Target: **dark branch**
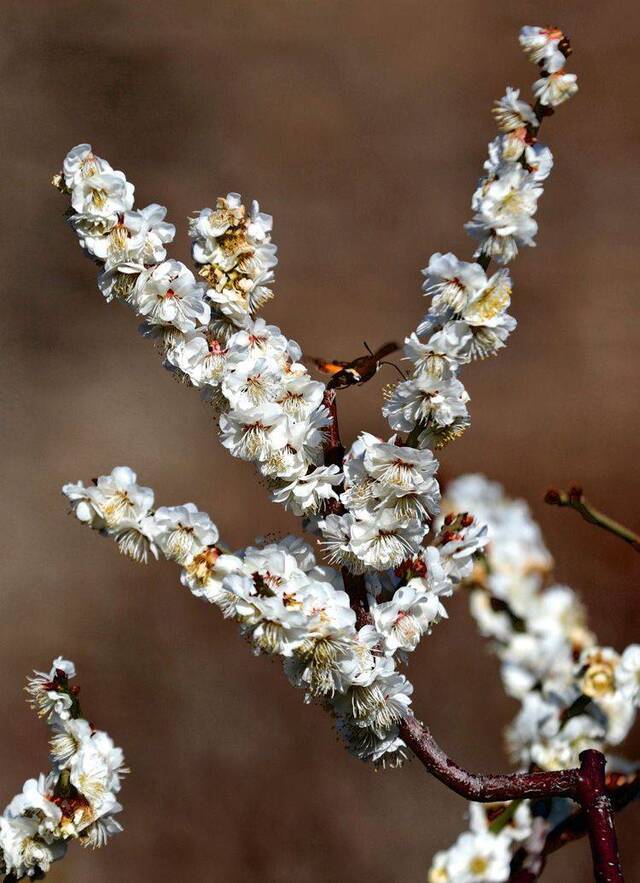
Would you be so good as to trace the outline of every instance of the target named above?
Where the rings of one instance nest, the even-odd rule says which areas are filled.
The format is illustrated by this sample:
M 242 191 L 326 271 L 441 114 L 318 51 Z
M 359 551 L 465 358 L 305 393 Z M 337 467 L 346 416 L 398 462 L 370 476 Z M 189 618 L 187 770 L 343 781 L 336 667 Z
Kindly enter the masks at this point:
M 342 568 L 342 573 L 345 590 L 349 596 L 351 607 L 356 612 L 356 627 L 358 630 L 364 626 L 372 624 L 372 618 L 369 609 L 368 599 L 365 579 L 363 574 L 353 574 L 346 568 Z
M 587 501 L 581 487 L 576 485 L 571 487 L 568 492 L 552 488 L 547 491 L 544 499 L 546 503 L 564 508 L 571 508 L 580 514 L 583 519 L 611 533 L 631 545 L 636 551 L 640 553 L 640 536 L 628 528 L 598 510 Z
M 612 803 L 606 789 L 605 774 L 606 759 L 601 752 L 591 749 L 581 753 L 580 758 L 581 763 L 577 797 L 583 811 L 591 847 L 595 880 L 599 883 L 624 883 L 619 856 Z
M 553 797 L 576 797 L 580 771 L 576 769 L 548 772 L 497 774 L 476 774 L 463 769 L 450 758 L 437 743 L 429 731 L 414 716 L 403 720 L 400 726 L 400 735 L 429 772 L 454 791 L 469 800 L 477 802 L 489 802 L 511 800 L 519 798 L 531 799 Z
M 509 883 L 531 883 L 538 879 L 545 866 L 548 856 L 570 843 L 580 839 L 587 834 L 587 825 L 584 812 L 580 809 L 563 820 L 548 833 L 540 856 L 531 856 L 524 846 L 517 852 L 512 863 L 513 870 Z M 636 773 L 629 775 L 613 773 L 606 776 L 606 789 L 614 811 L 619 812 L 640 796 L 640 774 Z M 536 872 L 528 868 L 529 864 L 535 864 Z
M 327 389 L 324 396 L 324 403 L 329 411 L 332 421 L 326 436 L 324 448 L 324 459 L 325 465 L 338 465 L 342 470 L 345 450 L 340 437 L 337 412 L 336 393 L 335 389 Z M 364 576 L 351 573 L 347 568 L 342 568 L 342 573 L 345 590 L 349 596 L 352 608 L 356 614 L 356 625 L 358 629 L 372 622 L 368 603 L 366 586 Z M 343 514 L 345 510 L 340 500 L 329 500 L 325 511 L 332 514 Z
M 324 444 L 324 459 L 325 465 L 336 465 L 342 468 L 345 451 L 341 441 L 338 422 L 336 399 L 336 391 L 327 389 L 324 394 L 323 403 L 328 410 L 331 418 L 331 423 L 327 431 Z M 343 507 L 339 504 L 343 512 Z

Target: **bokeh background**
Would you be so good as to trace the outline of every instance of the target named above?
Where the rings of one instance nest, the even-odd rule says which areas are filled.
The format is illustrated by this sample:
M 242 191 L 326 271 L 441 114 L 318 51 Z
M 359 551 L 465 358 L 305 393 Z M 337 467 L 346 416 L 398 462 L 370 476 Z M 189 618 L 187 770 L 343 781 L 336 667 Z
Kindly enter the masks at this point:
M 463 378 L 471 394 L 472 429 L 441 457 L 445 476 L 480 470 L 530 501 L 556 558 L 558 578 L 580 590 L 602 642 L 621 648 L 638 638 L 638 558 L 629 547 L 540 500 L 547 486 L 581 480 L 594 500 L 620 519 L 638 527 L 638 204 L 638 70 L 639 6 L 632 2 L 456 2 L 357 0 L 135 0 L 4 0 L 2 7 L 2 273 L 5 332 L 3 338 L 2 544 L 0 785 L 7 801 L 28 776 L 46 767 L 46 733 L 25 705 L 20 691 L 25 674 L 62 652 L 77 661 L 86 709 L 124 747 L 133 772 L 123 791 L 125 832 L 96 856 L 76 848 L 50 874 L 55 881 L 341 881 L 355 879 L 379 883 L 424 880 L 433 851 L 449 844 L 463 825 L 464 804 L 412 763 L 402 770 L 375 774 L 342 751 L 323 712 L 304 705 L 273 663 L 252 657 L 230 624 L 179 586 L 175 568 L 158 562 L 139 569 L 68 516 L 59 485 L 129 463 L 166 505 L 192 500 L 213 515 L 229 545 L 240 546 L 258 534 L 294 531 L 297 523 L 268 502 L 248 465 L 230 459 L 216 441 L 207 408 L 166 374 L 126 308 L 105 305 L 95 286 L 95 267 L 83 258 L 62 216 L 66 203 L 48 184 L 69 147 L 86 140 L 137 184 L 137 203 L 164 202 L 179 228 L 174 255 L 188 261 L 187 215 L 229 190 L 238 190 L 273 213 L 281 263 L 268 316 L 311 353 L 346 358 L 411 330 L 424 310 L 419 270 L 435 250 L 471 254 L 462 226 L 493 128 L 489 110 L 507 83 L 527 89 L 536 74 L 516 45 L 522 23 L 559 23 L 571 35 L 582 92 L 543 127 L 557 161 L 539 212 L 538 248 L 525 251 L 513 266 L 517 332 L 499 358 L 471 367 Z M 411 664 L 416 708 L 454 757 L 473 768 L 505 768 L 501 731 L 517 708 L 498 687 L 497 670 L 459 597 L 450 604 L 451 619 L 424 641 Z M 362 428 L 385 433 L 378 403 L 388 370 L 367 386 L 341 394 L 341 425 L 348 441 Z M 589 851 L 583 841 L 553 858 L 545 880 L 589 880 Z M 628 880 L 640 878 L 636 812 L 632 807 L 619 822 Z M 637 734 L 626 749 L 639 754 Z

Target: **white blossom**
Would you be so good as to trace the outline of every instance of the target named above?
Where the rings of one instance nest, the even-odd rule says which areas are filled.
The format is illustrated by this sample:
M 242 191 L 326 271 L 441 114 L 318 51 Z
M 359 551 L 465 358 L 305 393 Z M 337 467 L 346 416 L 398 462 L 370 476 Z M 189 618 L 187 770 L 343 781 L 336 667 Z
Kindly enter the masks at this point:
M 394 430 L 411 432 L 418 424 L 434 423 L 438 428 L 445 428 L 453 424 L 456 420 L 467 416 L 466 404 L 469 400 L 469 396 L 461 382 L 455 378 L 438 378 L 425 375 L 420 375 L 415 378 L 399 383 L 383 408 L 383 412 Z
M 153 516 L 155 531 L 155 541 L 164 555 L 168 558 L 182 564 L 188 563 L 207 547 L 215 544 L 219 538 L 218 529 L 206 513 L 200 512 L 193 503 L 186 503 L 180 506 L 158 508 Z
M 45 717 L 52 730 L 51 747 L 52 768 L 49 773 L 27 780 L 22 789 L 7 805 L 0 820 L 0 863 L 4 872 L 17 879 L 44 875 L 49 871 L 52 863 L 65 855 L 68 842 L 73 839 L 94 847 L 102 846 L 110 835 L 123 829 L 113 816 L 122 809 L 116 798 L 121 786 L 121 778 L 126 772 L 123 753 L 105 732 L 97 730 L 81 717 L 77 700 L 77 689 L 68 683 L 75 675 L 75 666 L 69 661 L 57 656 L 48 672 L 35 672 L 26 685 L 30 701 L 40 716 Z
M 270 403 L 260 408 L 252 408 L 245 410 L 237 409 L 220 417 L 220 432 L 222 445 L 229 449 L 234 456 L 244 460 L 266 460 L 273 451 L 282 448 L 286 442 L 286 416 L 278 405 Z
M 626 648 L 622 654 L 618 665 L 615 671 L 615 678 L 616 686 L 628 700 L 636 706 L 640 706 L 640 645 L 636 644 L 632 644 Z
M 554 108 L 560 105 L 575 95 L 578 90 L 577 79 L 575 74 L 569 73 L 561 70 L 542 77 L 534 83 L 533 90 L 535 95 L 542 105 Z
M 448 616 L 436 593 L 426 591 L 421 580 L 416 578 L 409 581 L 406 586 L 399 588 L 390 601 L 373 605 L 371 611 L 376 629 L 382 636 L 382 645 L 385 652 L 392 655 L 399 650 L 411 652 L 415 649 L 423 634 L 427 633 L 438 619 Z
M 433 306 L 436 311 L 448 307 L 457 312 L 476 294 L 481 290 L 486 283 L 486 273 L 479 264 L 460 261 L 452 253 L 444 254 L 437 253 L 431 256 L 427 268 L 422 271 L 425 277 L 423 288 L 424 293 L 433 297 Z
M 391 510 L 383 509 L 371 520 L 354 522 L 350 530 L 350 548 L 354 555 L 368 567 L 381 570 L 397 566 L 406 558 L 416 554 L 426 529 L 416 518 L 408 521 L 399 520 Z
M 71 189 L 71 206 L 77 214 L 97 216 L 104 218 L 109 218 L 130 210 L 133 206 L 133 185 L 128 182 L 123 172 L 111 170 L 107 171 L 97 171 L 93 174 L 81 176 Z
M 524 26 L 520 31 L 519 40 L 520 44 L 532 62 L 542 65 L 544 70 L 551 72 L 557 71 L 564 67 L 565 61 L 565 56 L 558 47 L 564 36 L 560 29 L 553 27 Z
M 136 283 L 133 298 L 134 305 L 138 313 L 151 325 L 172 326 L 184 333 L 194 330 L 197 325 L 206 325 L 210 318 L 210 308 L 204 299 L 204 291 L 201 285 L 196 284 L 193 274 L 180 261 L 168 260 L 140 274 Z
M 342 482 L 342 475 L 337 465 L 316 467 L 306 474 L 297 476 L 293 481 L 273 491 L 273 497 L 274 501 L 284 503 L 285 507 L 298 516 L 318 512 L 325 501 L 338 498 L 335 487 Z
M 538 120 L 531 106 L 526 102 L 520 99 L 520 90 L 507 87 L 504 97 L 495 102 L 493 114 L 499 129 L 503 132 L 511 132 L 528 127 L 538 128 Z

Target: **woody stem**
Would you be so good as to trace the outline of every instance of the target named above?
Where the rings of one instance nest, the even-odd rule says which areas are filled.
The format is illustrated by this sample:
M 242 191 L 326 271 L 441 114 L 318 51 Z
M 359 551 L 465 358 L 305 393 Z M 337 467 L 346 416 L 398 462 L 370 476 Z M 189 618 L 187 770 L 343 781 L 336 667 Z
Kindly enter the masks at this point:
M 604 756 L 599 751 L 587 750 L 580 755 L 581 765 L 579 769 L 503 774 L 478 774 L 470 772 L 454 762 L 438 744 L 428 729 L 413 716 L 402 719 L 398 732 L 407 745 L 430 773 L 452 790 L 469 800 L 477 802 L 508 801 L 518 799 L 570 798 L 579 803 L 582 809 L 590 839 L 596 883 L 624 883 L 619 861 L 612 805 L 606 789 Z M 343 567 L 344 584 L 356 616 L 358 628 L 372 621 L 368 606 L 364 576 L 354 574 Z M 330 413 L 332 421 L 325 443 L 325 463 L 343 466 L 344 450 L 339 433 L 335 390 L 325 392 L 324 402 Z M 341 515 L 345 510 L 340 501 L 331 501 L 330 511 Z
M 601 752 L 592 749 L 581 752 L 580 759 L 581 763 L 577 794 L 577 798 L 583 810 L 591 848 L 595 881 L 599 883 L 624 883 L 620 861 L 611 800 L 606 790 L 605 775 L 605 758 Z
M 631 545 L 636 551 L 640 553 L 640 536 L 625 526 L 600 511 L 591 505 L 585 497 L 582 488 L 578 486 L 572 486 L 568 492 L 551 488 L 545 496 L 545 502 L 564 508 L 570 508 L 579 513 L 584 520 L 609 532 Z

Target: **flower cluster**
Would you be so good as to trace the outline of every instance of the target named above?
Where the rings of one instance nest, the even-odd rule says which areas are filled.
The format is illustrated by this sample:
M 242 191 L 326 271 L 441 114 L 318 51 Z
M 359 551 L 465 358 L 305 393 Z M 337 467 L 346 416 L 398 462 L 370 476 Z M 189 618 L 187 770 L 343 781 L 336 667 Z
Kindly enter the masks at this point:
M 544 107 L 554 108 L 573 96 L 577 91 L 576 75 L 565 71 L 566 60 L 570 50 L 567 39 L 561 30 L 556 27 L 545 27 L 525 26 L 521 31 L 519 39 L 523 49 L 531 60 L 539 65 L 541 77 L 533 86 L 534 93 L 539 103 Z
M 237 193 L 218 200 L 215 210 L 205 208 L 189 224 L 200 282 L 182 262 L 166 258 L 165 244 L 172 241 L 175 227 L 164 222 L 166 209 L 156 204 L 135 212 L 133 208 L 133 185 L 84 144 L 71 149 L 54 183 L 70 196 L 72 211 L 70 221 L 84 250 L 102 266 L 97 282 L 106 300 L 121 299 L 142 319 L 141 333 L 157 340 L 163 353 L 165 366 L 185 383 L 199 389 L 218 414 L 222 444 L 235 456 L 255 463 L 271 489 L 273 498 L 298 515 L 316 513 L 327 499 L 336 498 L 335 486 L 343 481 L 338 466 L 323 466 L 323 440 L 330 418 L 323 401 L 325 384 L 312 380 L 301 360 L 300 346 L 285 337 L 278 328 L 253 315 L 273 295 L 269 287 L 276 262 L 276 246 L 271 243 L 272 217 L 260 212 L 256 202 L 248 214 Z
M 79 688 L 69 683 L 75 676 L 75 665 L 59 656 L 54 660 L 50 672 L 34 672 L 26 687 L 32 707 L 49 723 L 52 734 L 50 742 L 52 768 L 49 773 L 27 781 L 22 791 L 11 800 L 0 819 L 0 853 L 3 872 L 12 879 L 39 878 L 49 871 L 51 864 L 64 856 L 69 840 L 76 840 L 85 847 L 97 848 L 105 845 L 110 836 L 123 830 L 115 816 L 122 808 L 117 799 L 122 777 L 125 773 L 123 753 L 105 732 L 97 730 L 81 716 L 78 694 Z
M 199 267 L 199 274 L 210 285 L 208 295 L 222 316 L 227 317 L 234 326 L 245 327 L 251 323 L 251 316 L 274 295 L 268 286 L 274 279 L 273 269 L 277 265 L 276 246 L 271 243 L 272 216 L 259 212 L 259 204 L 254 201 L 248 214 L 238 193 L 229 193 L 226 197 L 218 199 L 215 210 L 205 207 L 190 223 L 190 232 L 193 242 L 193 256 Z
M 492 258 L 504 265 L 513 259 L 521 245 L 535 245 L 537 203 L 554 162 L 549 149 L 537 140 L 541 118 L 577 90 L 574 75 L 564 73 L 558 62 L 569 54 L 568 42 L 558 30 L 525 26 L 519 37 L 524 48 L 542 67 L 542 78 L 534 86 L 537 102 L 534 108 L 521 98 L 518 89 L 509 88 L 493 109 L 500 133 L 490 144 L 485 170 L 472 199 L 473 218 L 466 227 L 470 234 L 480 240 L 472 262 L 463 261 L 450 253 L 432 255 L 425 270 L 424 293 L 431 298 L 429 310 L 417 329 L 405 340 L 405 355 L 413 367 L 410 377 L 389 392 L 383 411 L 394 431 L 408 433 L 407 444 L 438 449 L 460 435 L 469 426 L 468 395 L 458 376 L 459 367 L 473 360 L 493 355 L 502 348 L 517 322 L 508 313 L 512 288 L 509 271 L 504 267 L 489 275 L 487 268 Z
M 576 78 L 563 69 L 571 47 L 557 28 L 524 27 L 520 45 L 540 69 L 532 107 L 510 86 L 493 110 L 498 129 L 472 202 L 473 218 L 465 227 L 480 242 L 471 262 L 449 253 L 433 253 L 423 274 L 429 311 L 404 344 L 411 375 L 388 392 L 383 411 L 394 433 L 387 441 L 362 431 L 344 455 L 330 411 L 333 393 L 308 375 L 299 346 L 255 313 L 271 298 L 277 249 L 271 240 L 272 218 L 232 192 L 189 220 L 196 275 L 164 250 L 175 234 L 160 205 L 134 210 L 132 185 L 83 144 L 69 152 L 56 183 L 71 198 L 71 223 L 84 250 L 100 264 L 99 287 L 107 300 L 122 299 L 143 319 L 142 333 L 157 340 L 167 369 L 185 384 L 197 388 L 216 413 L 222 444 L 236 457 L 254 463 L 275 501 L 302 518 L 305 529 L 317 537 L 331 567 L 318 562 L 310 546 L 293 536 L 231 552 L 222 544 L 216 524 L 193 504 L 155 508 L 153 490 L 140 486 L 133 471 L 121 466 L 90 484 L 68 484 L 62 489 L 78 519 L 116 542 L 122 553 L 141 563 L 160 556 L 179 565 L 181 584 L 234 620 L 255 653 L 279 656 L 289 682 L 333 714 L 338 732 L 352 754 L 379 765 L 397 766 L 405 755 L 400 722 L 411 715 L 412 686 L 401 669 L 424 636 L 447 614 L 443 602 L 461 584 L 468 589 L 473 616 L 499 656 L 504 689 L 522 705 L 507 734 L 512 759 L 523 769 L 553 770 L 574 767 L 584 748 L 608 749 L 625 739 L 640 704 L 640 646 L 634 644 L 622 653 L 597 645 L 576 595 L 566 586 L 550 584 L 552 559 L 525 504 L 506 499 L 500 487 L 474 475 L 453 482 L 441 509 L 435 451 L 463 433 L 469 424 L 468 395 L 458 375 L 462 365 L 497 354 L 517 324 L 509 314 L 512 286 L 508 264 L 523 246 L 535 246 L 537 205 L 553 163 L 551 151 L 537 139 L 543 118 L 577 91 Z M 540 805 L 524 801 L 470 808 L 470 828 L 433 860 L 429 883 L 508 880 L 514 851 L 522 846 L 538 851 L 550 824 L 567 815 L 569 802 L 554 798 Z M 64 720 L 64 701 L 54 689 L 56 719 Z
M 530 840 L 538 826 L 534 825 L 527 802 L 515 801 L 510 804 L 469 804 L 469 830 L 461 834 L 449 849 L 438 852 L 434 857 L 427 879 L 429 883 L 500 883 L 509 879 L 511 862 L 514 850 Z
M 631 645 L 621 654 L 608 647 L 601 647 L 587 626 L 584 610 L 575 593 L 568 587 L 551 583 L 553 561 L 524 501 L 508 499 L 500 486 L 476 474 L 457 479 L 448 486 L 443 511 L 467 508 L 487 525 L 488 537 L 483 554 L 477 557 L 472 574 L 465 582 L 470 598 L 470 609 L 483 636 L 490 638 L 501 663 L 502 680 L 507 693 L 521 702 L 521 709 L 507 731 L 507 741 L 514 762 L 524 769 L 566 769 L 578 766 L 580 752 L 590 747 L 603 751 L 620 743 L 628 734 L 640 705 L 640 645 Z M 432 881 L 485 880 L 508 880 L 508 866 L 505 876 L 473 877 L 443 876 L 444 857 L 456 853 L 457 845 L 436 857 L 431 873 Z M 557 821 L 568 812 L 567 802 L 556 798 L 548 812 Z M 609 756 L 608 769 L 626 772 L 626 761 Z
M 115 467 L 110 475 L 98 477 L 88 488 L 81 483 L 64 485 L 63 490 L 79 520 L 112 537 L 117 543 L 121 552 L 137 562 L 146 562 L 150 553 L 157 558 L 159 549 L 165 557 L 177 560 L 187 557 L 194 551 L 216 543 L 218 539 L 218 530 L 207 516 L 199 512 L 193 504 L 175 507 L 162 507 L 154 510 L 154 494 L 152 489 L 137 485 L 137 475 L 127 467 Z
M 320 534 L 334 561 L 356 572 L 386 572 L 419 553 L 437 507 L 436 463 L 431 454 L 412 451 L 440 447 L 463 432 L 469 424 L 467 392 L 456 374 L 461 364 L 496 353 L 516 325 L 508 312 L 512 284 L 506 268 L 489 275 L 486 268 L 491 255 L 506 263 L 522 243 L 532 244 L 535 207 L 552 162 L 549 150 L 537 141 L 538 126 L 551 91 L 533 108 L 519 98 L 518 90 L 509 89 L 494 111 L 502 134 L 491 144 L 487 172 L 472 200 L 476 214 L 471 227 L 484 230 L 476 262 L 463 262 L 451 254 L 433 254 L 425 271 L 424 292 L 432 298 L 429 313 L 405 343 L 405 355 L 413 364 L 412 377 L 396 386 L 383 410 L 395 432 L 409 433 L 404 441 L 396 435 L 388 443 L 362 433 L 347 456 L 349 475 L 336 464 L 325 465 L 323 445 L 331 417 L 324 403 L 325 385 L 311 379 L 301 360 L 300 347 L 254 313 L 271 298 L 277 247 L 271 242 L 272 219 L 254 202 L 248 212 L 238 194 L 232 193 L 190 219 L 190 231 L 200 283 L 181 262 L 166 259 L 164 244 L 173 238 L 173 228 L 163 222 L 165 210 L 155 205 L 136 213 L 133 209 L 133 186 L 84 144 L 68 153 L 58 185 L 70 194 L 74 214 L 70 218 L 86 251 L 104 266 L 98 282 L 106 298 L 122 298 L 144 321 L 142 332 L 159 339 L 166 367 L 186 383 L 199 388 L 218 414 L 221 442 L 235 457 L 254 462 L 271 489 L 272 499 L 308 520 L 309 528 Z M 551 77 L 559 73 L 556 54 L 568 54 L 568 42 L 552 30 L 524 28 L 520 40 Z
M 345 514 L 331 514 L 319 522 L 323 543 L 333 563 L 346 567 L 355 573 L 370 571 L 387 571 L 420 554 L 422 542 L 428 531 L 429 520 L 439 511 L 440 492 L 435 476 L 438 464 L 430 451 L 419 451 L 399 444 L 395 436 L 386 442 L 368 433 L 361 433 L 344 460 L 344 489 L 339 499 Z
M 484 534 L 468 515 L 449 518 L 430 547 L 415 552 L 396 573 L 371 574 L 366 577 L 373 623 L 357 630 L 355 617 L 339 571 L 317 563 L 310 545 L 292 536 L 277 543 L 260 543 L 234 553 L 222 546 L 215 523 L 192 503 L 154 509 L 154 491 L 138 485 L 136 474 L 128 467 L 118 467 L 86 488 L 82 483 L 64 485 L 63 491 L 79 520 L 113 539 L 124 554 L 145 563 L 150 553 L 175 562 L 181 569 L 180 582 L 196 596 L 218 605 L 224 616 L 235 620 L 255 652 L 282 656 L 284 670 L 291 683 L 305 691 L 306 701 L 318 701 L 330 709 L 336 718 L 338 731 L 354 755 L 385 765 L 395 765 L 402 759 L 404 744 L 397 733 L 400 720 L 410 713 L 411 684 L 397 667 L 439 619 L 446 615 L 441 598 L 451 593 L 455 584 L 471 575 L 473 554 L 481 547 Z M 413 462 L 399 470 L 391 458 L 367 459 L 368 474 L 374 482 L 385 479 L 408 493 L 409 484 L 428 496 L 422 485 L 430 476 L 431 462 L 418 452 Z
M 324 465 L 324 432 L 331 419 L 324 403 L 324 384 L 312 380 L 302 364 L 299 346 L 252 313 L 270 297 L 276 247 L 270 242 L 271 219 L 254 204 L 248 214 L 235 193 L 191 219 L 193 253 L 202 283 L 180 262 L 167 259 L 162 245 L 173 237 L 173 229 L 163 223 L 164 211 L 155 206 L 138 214 L 150 220 L 145 228 L 133 210 L 133 187 L 82 144 L 67 155 L 58 185 L 69 192 L 74 211 L 71 221 L 85 250 L 104 266 L 98 282 L 107 299 L 121 298 L 144 319 L 143 332 L 159 339 L 167 368 L 201 391 L 218 413 L 222 444 L 239 458 L 253 461 L 272 489 L 272 498 L 305 519 L 310 531 L 319 533 L 333 563 L 365 575 L 372 625 L 359 630 L 339 573 L 317 565 L 309 548 L 291 540 L 229 554 L 220 545 L 217 527 L 193 505 L 154 508 L 154 492 L 138 485 L 133 471 L 122 466 L 90 485 L 70 484 L 63 489 L 79 519 L 114 539 L 123 553 L 142 563 L 160 554 L 182 566 L 182 583 L 236 620 L 256 651 L 282 655 L 288 677 L 312 698 L 331 706 L 341 734 L 355 755 L 383 763 L 395 763 L 403 752 L 397 724 L 409 712 L 411 685 L 395 668 L 446 613 L 441 600 L 471 568 L 472 555 L 483 544 L 483 530 L 469 518 L 435 537 L 433 547 L 422 547 L 430 519 L 438 512 L 437 462 L 431 453 L 362 434 L 347 457 L 346 477 L 337 465 Z
M 566 586 L 549 583 L 552 560 L 525 503 L 506 498 L 500 486 L 479 476 L 467 476 L 454 481 L 448 488 L 446 506 L 455 511 L 463 504 L 488 526 L 488 544 L 469 581 L 471 610 L 483 635 L 492 639 L 501 664 L 502 679 L 507 693 L 521 702 L 523 707 L 509 730 L 508 738 L 514 760 L 525 767 L 534 764 L 543 770 L 576 767 L 581 750 L 617 745 L 625 738 L 635 720 L 635 710 L 640 703 L 640 645 L 630 645 L 621 656 L 611 648 L 599 646 L 593 633 L 587 627 L 584 609 L 574 591 Z

